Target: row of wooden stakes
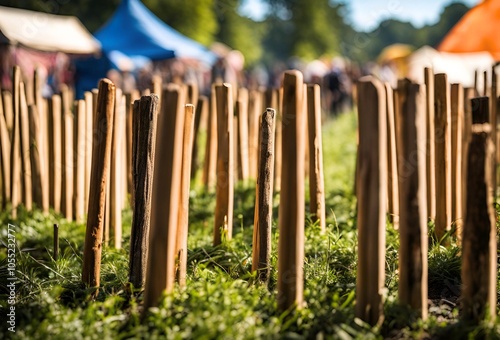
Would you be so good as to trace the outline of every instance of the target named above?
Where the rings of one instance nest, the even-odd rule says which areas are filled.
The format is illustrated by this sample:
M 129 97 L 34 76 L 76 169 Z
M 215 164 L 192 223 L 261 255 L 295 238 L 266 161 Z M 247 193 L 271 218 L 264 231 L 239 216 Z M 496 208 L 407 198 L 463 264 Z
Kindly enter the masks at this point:
M 419 311 L 422 318 L 427 318 L 428 293 L 427 280 L 428 221 L 434 221 L 436 239 L 446 244 L 445 237 L 454 233 L 461 248 L 462 264 L 461 316 L 468 320 L 479 321 L 487 315 L 491 317 L 496 314 L 496 220 L 494 210 L 496 117 L 499 100 L 494 71 L 490 96 L 478 97 L 475 89 L 465 89 L 459 84 L 448 84 L 447 74 L 433 74 L 432 69 L 425 69 L 425 84 L 418 84 L 406 79 L 399 81 L 396 90 L 372 77 L 362 78 L 357 85 L 358 97 L 359 140 L 356 182 L 356 193 L 358 200 L 358 259 L 356 312 L 358 317 L 374 325 L 383 319 L 383 296 L 385 277 L 385 238 L 386 218 L 388 212 L 395 227 L 399 228 L 400 241 L 399 258 L 399 298 L 401 303 Z

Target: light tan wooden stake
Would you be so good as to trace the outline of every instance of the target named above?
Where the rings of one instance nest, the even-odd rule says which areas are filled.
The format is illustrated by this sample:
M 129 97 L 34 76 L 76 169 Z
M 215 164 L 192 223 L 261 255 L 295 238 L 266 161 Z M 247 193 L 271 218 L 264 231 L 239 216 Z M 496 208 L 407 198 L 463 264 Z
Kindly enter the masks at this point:
M 133 192 L 135 196 L 134 200 L 132 225 L 130 243 L 130 260 L 129 279 L 135 288 L 142 288 L 145 283 L 149 245 L 152 187 L 154 167 L 156 127 L 158 114 L 158 96 L 154 94 L 149 96 L 145 96 L 140 99 L 135 101 L 133 107 L 133 145 L 132 160 L 133 182 L 134 188 Z
M 202 179 L 206 190 L 212 190 L 215 184 L 216 177 L 217 155 L 217 114 L 216 105 L 215 86 L 212 86 L 211 92 L 210 105 L 208 116 L 207 129 L 207 137 L 205 153 L 203 175 Z
M 106 187 L 109 175 L 112 141 L 113 117 L 114 112 L 115 90 L 115 86 L 109 79 L 104 79 L 99 82 L 99 88 L 97 108 L 93 125 L 99 128 L 95 130 L 92 157 L 92 165 L 90 189 L 86 234 L 84 247 L 82 280 L 87 286 L 96 287 L 100 286 L 100 275 L 101 257 L 103 236 Z
M 258 142 L 259 136 L 259 123 L 262 103 L 261 102 L 261 96 L 260 92 L 256 90 L 249 91 L 248 116 L 248 148 L 249 170 L 249 177 L 256 180 L 258 171 L 258 158 L 259 146 Z
M 236 113 L 238 117 L 238 131 L 237 135 L 238 159 L 237 158 L 238 166 L 238 179 L 243 181 L 247 180 L 249 176 L 248 141 L 248 90 L 244 88 L 239 88 L 238 92 L 238 96 L 236 104 Z
M 42 179 L 46 178 L 44 159 L 39 151 L 39 146 L 42 142 L 42 130 L 40 126 L 40 120 L 36 106 L 33 104 L 28 106 L 29 128 L 29 137 L 30 157 L 33 191 L 33 199 L 34 201 L 40 209 L 46 208 L 48 213 L 48 202 L 44 202 L 43 188 Z
M 452 181 L 451 176 L 452 172 L 451 163 L 451 121 L 450 98 L 450 88 L 446 74 L 436 74 L 434 79 L 435 85 L 435 157 L 436 204 L 435 234 L 440 241 L 445 234 L 451 227 L 451 216 L 452 204 L 451 189 Z
M 385 232 L 387 189 L 387 152 L 385 88 L 381 82 L 372 77 L 364 77 L 359 80 L 357 88 L 359 97 L 358 104 L 359 137 L 358 170 L 356 181 L 357 185 L 358 209 L 358 269 L 356 283 L 356 316 L 372 325 L 380 324 L 383 319 L 383 304 L 382 297 L 385 278 Z
M 191 170 L 191 179 L 194 179 L 198 170 L 199 166 L 199 162 L 198 158 L 199 150 L 198 140 L 202 117 L 206 117 L 208 114 L 208 98 L 204 96 L 199 96 L 196 108 L 193 137 L 193 144 Z
M 397 158 L 397 145 L 396 140 L 399 140 L 396 136 L 396 130 L 393 89 L 391 88 L 390 84 L 386 83 L 384 85 L 385 88 L 387 121 L 387 148 L 388 170 L 388 212 L 394 228 L 399 229 L 400 212 L 399 201 L 398 167 Z M 398 108 L 397 112 L 400 112 Z
M 462 156 L 463 152 L 462 148 L 463 144 L 464 114 L 463 89 L 460 84 L 452 84 L 450 97 L 451 101 L 451 127 L 452 161 L 452 213 L 451 220 L 455 225 L 456 231 L 455 233 L 459 243 L 462 235 L 463 217 L 463 209 L 462 205 L 463 201 L 462 196 L 463 191 L 462 188 L 463 179 L 462 172 Z
M 33 201 L 32 190 L 32 177 L 31 172 L 30 149 L 29 126 L 28 107 L 25 92 L 25 86 L 23 82 L 20 82 L 19 89 L 19 99 L 20 139 L 21 156 L 22 176 L 22 194 L 24 206 L 27 210 L 31 210 Z
M 187 245 L 188 237 L 189 215 L 190 174 L 193 139 L 194 132 L 195 110 L 194 106 L 188 103 L 185 107 L 185 112 L 183 138 L 182 149 L 183 147 L 182 158 L 182 170 L 181 179 L 179 215 L 176 243 L 177 266 L 176 277 L 177 281 L 182 288 L 186 284 L 187 264 Z
M 0 116 L 0 169 L 2 188 L 2 204 L 1 206 L 2 210 L 5 210 L 8 202 L 10 202 L 11 196 L 11 178 L 10 174 L 11 168 L 10 162 L 11 146 L 11 142 L 9 137 L 9 133 L 3 112 L 2 112 Z
M 151 228 L 147 275 L 146 276 L 143 317 L 147 312 L 149 308 L 157 305 L 161 296 L 164 291 L 170 292 L 174 288 L 175 276 L 175 249 L 178 221 L 180 187 L 181 177 L 182 146 L 184 119 L 184 106 L 186 95 L 186 88 L 173 84 L 169 84 L 162 94 L 162 107 L 159 115 L 154 166 L 151 217 Z
M 305 141 L 306 114 L 303 110 L 303 76 L 299 71 L 292 70 L 284 72 L 283 91 L 283 100 L 282 155 L 281 191 L 279 209 L 279 229 L 280 233 L 278 247 L 278 308 L 283 311 L 295 306 L 300 308 L 303 304 L 303 280 L 304 248 L 305 200 L 304 165 L 306 139 Z
M 431 68 L 424 68 L 424 74 L 426 89 L 426 129 L 427 133 L 426 146 L 426 158 L 427 198 L 427 211 L 430 219 L 434 221 L 436 214 L 436 180 L 435 175 L 436 171 L 435 160 L 436 162 L 435 149 L 435 105 L 434 101 L 435 97 L 434 90 L 434 74 Z
M 225 234 L 225 239 L 230 240 L 232 236 L 233 212 L 234 180 L 234 173 L 233 169 L 234 165 L 233 128 L 233 98 L 231 85 L 227 83 L 215 86 L 216 93 L 217 119 L 217 138 L 218 142 L 217 155 L 217 173 L 216 196 L 216 205 L 214 223 L 214 246 L 220 244 L 223 238 L 222 235 Z
M 400 224 L 399 233 L 400 237 L 399 258 L 399 283 L 398 292 L 400 303 L 407 305 L 419 312 L 421 318 L 425 320 L 427 316 L 427 300 L 428 296 L 427 277 L 428 270 L 427 261 L 428 244 L 427 237 L 427 218 L 428 220 L 426 197 L 426 173 L 427 169 L 425 163 L 427 157 L 426 136 L 426 122 L 427 118 L 425 85 L 414 84 L 406 80 L 397 88 L 402 103 L 401 114 L 398 118 L 399 124 L 398 131 L 400 135 L 399 156 L 398 162 L 399 168 L 399 184 Z
M 86 144 L 85 140 L 86 134 L 86 109 L 84 100 L 79 100 L 75 102 L 75 113 L 74 136 L 74 148 L 75 152 L 74 163 L 74 212 L 76 221 L 82 221 L 85 213 L 84 199 L 85 183 L 85 150 Z
M 92 94 L 91 92 L 84 92 L 85 108 L 85 146 L 84 185 L 84 208 L 88 207 L 89 194 L 91 169 L 92 153 L 93 131 L 93 116 L 94 108 Z M 86 213 L 86 211 L 83 212 Z
M 49 116 L 49 121 L 48 125 L 49 129 L 49 180 L 50 192 L 49 201 L 55 212 L 57 213 L 61 212 L 62 189 L 62 140 L 61 99 L 60 95 L 53 95 L 49 104 L 50 109 Z
M 495 216 L 491 186 L 491 163 L 494 152 L 492 143 L 490 139 L 491 129 L 490 124 L 477 124 L 472 126 L 472 135 L 468 153 L 467 174 L 467 207 L 465 221 L 463 229 L 462 252 L 462 267 L 461 316 L 464 320 L 473 322 L 477 324 L 487 316 L 492 320 L 496 317 L 497 279 L 497 242 L 496 237 Z

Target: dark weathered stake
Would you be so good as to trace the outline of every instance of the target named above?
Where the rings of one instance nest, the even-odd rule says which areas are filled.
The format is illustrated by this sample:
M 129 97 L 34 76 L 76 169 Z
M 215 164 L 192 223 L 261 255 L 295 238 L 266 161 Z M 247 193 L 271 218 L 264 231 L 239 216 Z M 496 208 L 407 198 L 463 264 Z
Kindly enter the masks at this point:
M 59 250 L 59 228 L 58 224 L 54 224 L 53 227 L 53 257 L 56 262 L 58 260 Z

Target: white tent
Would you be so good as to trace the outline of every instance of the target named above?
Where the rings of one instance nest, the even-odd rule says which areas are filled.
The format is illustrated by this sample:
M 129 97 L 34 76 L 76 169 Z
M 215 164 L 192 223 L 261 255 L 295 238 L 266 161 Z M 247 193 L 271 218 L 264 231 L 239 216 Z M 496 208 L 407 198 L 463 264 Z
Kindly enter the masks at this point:
M 424 83 L 424 67 L 432 67 L 434 73 L 447 73 L 449 83 L 460 83 L 465 87 L 474 87 L 474 72 L 477 70 L 481 76 L 485 70 L 491 75 L 491 69 L 495 62 L 491 54 L 487 52 L 467 53 L 454 53 L 440 52 L 428 46 L 424 46 L 416 51 L 409 57 L 408 66 L 408 78 L 420 83 Z M 479 81 L 478 90 L 481 91 L 484 85 Z
M 19 45 L 46 52 L 62 52 L 70 54 L 92 54 L 100 51 L 100 44 L 88 31 L 76 17 L 68 16 L 61 16 L 44 13 L 6 7 L 0 6 L 0 43 L 7 43 L 13 45 Z

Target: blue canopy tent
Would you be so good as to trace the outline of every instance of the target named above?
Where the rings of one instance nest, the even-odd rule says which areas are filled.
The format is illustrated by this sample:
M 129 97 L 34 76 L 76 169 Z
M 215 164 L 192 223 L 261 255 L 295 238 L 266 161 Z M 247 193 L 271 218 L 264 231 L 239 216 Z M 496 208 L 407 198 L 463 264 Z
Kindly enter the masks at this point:
M 104 69 L 103 65 L 110 65 L 115 68 L 119 68 L 114 56 L 127 56 L 137 67 L 141 66 L 135 61 L 144 62 L 145 57 L 151 60 L 161 60 L 173 58 L 186 58 L 198 60 L 212 66 L 216 59 L 216 55 L 199 43 L 183 35 L 157 18 L 140 0 L 123 0 L 113 15 L 104 26 L 94 34 L 101 44 L 104 58 L 84 61 L 76 64 L 77 72 L 77 92 L 81 93 L 96 86 L 98 80 L 106 75 L 104 74 L 99 76 L 87 74 L 86 70 L 95 67 L 87 64 L 97 63 L 101 65 L 100 69 Z

